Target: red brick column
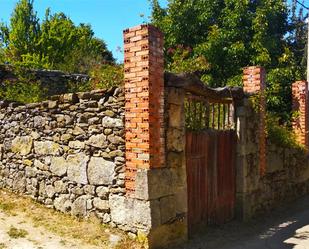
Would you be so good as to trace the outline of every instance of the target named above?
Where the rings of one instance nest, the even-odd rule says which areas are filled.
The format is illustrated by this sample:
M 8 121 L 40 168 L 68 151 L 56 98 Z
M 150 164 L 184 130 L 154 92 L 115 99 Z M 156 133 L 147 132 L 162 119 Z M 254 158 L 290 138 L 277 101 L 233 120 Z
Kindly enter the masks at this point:
M 308 114 L 308 85 L 306 81 L 298 81 L 292 84 L 292 96 L 293 108 L 292 108 L 294 112 L 297 112 L 292 122 L 293 129 L 296 135 L 296 138 L 299 143 L 307 147 L 308 148 Z
M 164 152 L 164 120 L 163 116 L 164 108 L 164 67 L 163 44 L 163 34 L 156 28 L 150 25 L 141 25 L 139 26 L 124 30 L 124 53 L 125 87 L 125 96 L 126 102 L 125 106 L 126 132 L 126 186 L 127 194 L 132 195 L 135 190 L 135 183 L 136 173 L 138 169 L 147 169 L 163 167 L 165 159 Z
M 266 130 L 265 132 L 266 126 L 266 101 L 265 97 L 266 79 L 266 72 L 263 67 L 255 66 L 251 66 L 253 67 L 248 67 L 244 69 L 243 75 L 243 79 L 244 91 L 251 94 L 255 94 L 260 93 L 259 114 L 259 120 L 260 118 L 259 125 L 259 155 L 260 175 L 264 175 L 266 171 Z

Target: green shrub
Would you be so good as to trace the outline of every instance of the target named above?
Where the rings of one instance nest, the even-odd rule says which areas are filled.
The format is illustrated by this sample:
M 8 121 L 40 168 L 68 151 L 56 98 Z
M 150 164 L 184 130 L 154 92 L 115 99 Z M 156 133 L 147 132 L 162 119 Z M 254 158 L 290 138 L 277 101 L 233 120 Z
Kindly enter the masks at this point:
M 6 82 L 2 84 L 0 91 L 0 98 L 2 99 L 24 103 L 32 103 L 41 101 L 44 99 L 46 90 L 42 89 L 40 82 L 18 82 L 10 83 Z
M 67 87 L 67 92 L 72 93 L 80 92 L 84 92 L 88 91 L 93 90 L 91 85 L 90 81 L 84 82 L 75 82 L 69 81 Z
M 17 65 L 13 67 L 14 69 L 13 73 L 18 80 L 19 81 L 8 81 L 0 82 L 0 99 L 8 100 L 11 101 L 15 101 L 23 103 L 32 103 L 42 101 L 46 96 L 47 90 L 41 86 L 40 82 L 36 80 L 35 76 L 26 68 L 21 67 Z
M 105 89 L 116 86 L 120 86 L 123 85 L 124 76 L 123 67 L 122 65 L 106 64 L 101 64 L 103 65 L 96 66 L 91 70 L 90 75 L 92 79 L 91 82 L 91 88 L 94 89 Z
M 266 120 L 267 138 L 273 143 L 279 146 L 290 148 L 300 149 L 303 150 L 304 146 L 298 143 L 296 139 L 296 136 L 291 127 L 287 125 L 279 124 L 280 117 L 273 114 L 267 113 Z

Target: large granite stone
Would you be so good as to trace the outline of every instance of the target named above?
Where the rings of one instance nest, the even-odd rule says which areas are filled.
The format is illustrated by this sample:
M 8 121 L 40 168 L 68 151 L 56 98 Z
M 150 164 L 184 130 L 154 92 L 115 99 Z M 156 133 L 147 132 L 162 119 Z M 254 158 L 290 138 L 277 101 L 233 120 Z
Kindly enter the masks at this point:
M 64 176 L 67 172 L 68 164 L 66 160 L 62 157 L 53 157 L 51 160 L 50 171 L 54 174 L 58 176 Z
M 41 155 L 60 155 L 61 153 L 61 148 L 59 144 L 51 141 L 35 141 L 34 144 L 34 149 L 36 154 Z
M 87 164 L 89 160 L 89 156 L 87 156 L 83 153 L 78 153 L 80 154 L 73 155 L 69 155 L 67 159 L 67 167 L 68 165 L 67 173 L 69 180 L 73 181 L 80 184 L 86 184 L 88 183 L 87 176 Z
M 88 197 L 86 196 L 82 196 L 78 198 L 73 202 L 73 203 L 71 207 L 72 208 L 71 211 L 72 215 L 74 215 L 80 217 L 85 217 L 87 213 L 87 201 Z
M 104 128 L 112 128 L 119 127 L 117 128 L 124 127 L 124 123 L 123 123 L 122 119 L 107 117 L 109 116 L 105 116 L 102 121 L 102 124 Z
M 100 198 L 94 198 L 93 202 L 93 206 L 97 209 L 104 212 L 108 212 L 109 210 L 109 204 L 108 200 L 103 200 Z
M 56 210 L 58 210 L 62 212 L 66 212 L 70 211 L 72 203 L 71 202 L 69 196 L 69 194 L 61 194 L 59 197 L 55 198 L 54 202 L 54 206 Z M 76 207 L 75 210 L 76 212 Z
M 115 163 L 110 161 L 104 160 L 103 158 L 97 157 L 92 157 L 90 160 L 88 167 L 88 177 L 90 184 L 97 185 L 108 185 L 113 183 L 115 172 Z
M 11 149 L 13 153 L 16 153 L 22 155 L 28 155 L 31 151 L 33 145 L 33 141 L 32 137 L 28 136 L 23 136 L 19 137 L 19 136 L 12 140 Z
M 101 134 L 97 135 L 94 135 L 90 137 L 87 143 L 88 145 L 98 148 L 103 148 L 107 146 L 106 137 L 105 135 Z

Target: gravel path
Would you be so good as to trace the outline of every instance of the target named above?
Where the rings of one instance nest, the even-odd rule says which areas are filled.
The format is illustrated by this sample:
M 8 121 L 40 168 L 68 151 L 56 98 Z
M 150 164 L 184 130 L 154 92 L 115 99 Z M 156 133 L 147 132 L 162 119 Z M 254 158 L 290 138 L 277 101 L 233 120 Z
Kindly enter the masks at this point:
M 195 235 L 194 238 L 185 245 L 181 247 L 177 247 L 177 249 L 293 249 L 309 249 L 309 196 L 279 209 L 275 210 L 269 215 L 246 224 L 235 221 L 221 227 L 213 228 L 209 228 L 201 234 Z

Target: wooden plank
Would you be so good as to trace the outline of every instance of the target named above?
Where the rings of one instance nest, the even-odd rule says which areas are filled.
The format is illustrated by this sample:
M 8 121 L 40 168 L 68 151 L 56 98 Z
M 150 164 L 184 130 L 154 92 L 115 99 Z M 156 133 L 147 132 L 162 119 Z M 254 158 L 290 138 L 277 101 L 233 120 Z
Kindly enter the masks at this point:
M 235 175 L 236 141 L 236 134 L 234 130 L 219 131 L 209 130 L 205 132 L 187 132 L 186 137 L 186 159 L 188 191 L 188 217 L 189 233 L 191 236 L 200 224 L 222 224 L 234 218 L 235 194 L 236 188 L 235 183 L 236 179 Z
M 240 87 L 232 87 L 228 86 L 219 88 L 211 88 L 205 85 L 196 75 L 187 73 L 177 74 L 170 73 L 166 72 L 164 76 L 165 76 L 165 82 L 166 86 L 182 88 L 191 93 L 198 96 L 203 96 L 213 100 L 220 99 L 218 100 L 229 99 L 242 99 L 245 95 L 243 89 Z

